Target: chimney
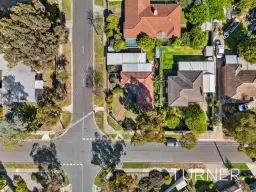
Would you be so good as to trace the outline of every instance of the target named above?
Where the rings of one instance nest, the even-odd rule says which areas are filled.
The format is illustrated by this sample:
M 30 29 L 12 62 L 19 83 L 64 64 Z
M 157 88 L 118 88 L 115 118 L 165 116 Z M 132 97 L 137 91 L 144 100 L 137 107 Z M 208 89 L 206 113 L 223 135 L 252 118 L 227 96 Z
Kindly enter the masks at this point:
M 157 15 L 157 11 L 152 5 L 151 10 L 153 13 L 153 15 Z

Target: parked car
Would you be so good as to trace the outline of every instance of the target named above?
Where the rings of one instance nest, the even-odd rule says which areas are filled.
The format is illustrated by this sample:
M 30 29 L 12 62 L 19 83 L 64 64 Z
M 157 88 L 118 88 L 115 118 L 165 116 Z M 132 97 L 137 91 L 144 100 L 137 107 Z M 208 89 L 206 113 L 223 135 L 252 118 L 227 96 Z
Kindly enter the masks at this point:
M 219 40 L 217 41 L 216 42 L 216 57 L 218 58 L 222 58 L 224 54 L 224 47 Z
M 166 146 L 171 147 L 178 147 L 179 146 L 179 142 L 175 139 L 168 139 L 166 142 Z
M 238 110 L 240 111 L 244 111 L 254 108 L 254 106 L 250 103 L 245 103 L 247 104 L 242 104 L 238 106 Z

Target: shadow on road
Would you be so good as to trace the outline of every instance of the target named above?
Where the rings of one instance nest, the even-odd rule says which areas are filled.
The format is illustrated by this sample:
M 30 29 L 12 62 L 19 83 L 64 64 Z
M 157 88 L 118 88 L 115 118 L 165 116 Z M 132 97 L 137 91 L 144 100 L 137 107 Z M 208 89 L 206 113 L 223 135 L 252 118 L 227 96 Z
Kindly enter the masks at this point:
M 102 168 L 107 167 L 114 167 L 118 164 L 119 164 L 121 160 L 121 156 L 126 154 L 124 150 L 125 146 L 125 143 L 121 140 L 112 142 L 109 138 L 105 136 L 101 136 L 97 134 L 95 134 L 96 139 L 92 142 L 92 157 L 91 164 L 98 165 L 102 167 Z
M 52 141 L 49 146 L 44 145 L 42 146 L 35 142 L 30 153 L 30 155 L 33 159 L 34 163 L 38 164 L 38 169 L 40 170 L 36 173 L 33 173 L 38 183 L 40 183 L 44 190 L 49 191 L 59 191 L 61 187 L 62 182 L 62 178 L 59 172 L 61 169 L 61 164 L 57 157 L 57 153 L 55 144 Z

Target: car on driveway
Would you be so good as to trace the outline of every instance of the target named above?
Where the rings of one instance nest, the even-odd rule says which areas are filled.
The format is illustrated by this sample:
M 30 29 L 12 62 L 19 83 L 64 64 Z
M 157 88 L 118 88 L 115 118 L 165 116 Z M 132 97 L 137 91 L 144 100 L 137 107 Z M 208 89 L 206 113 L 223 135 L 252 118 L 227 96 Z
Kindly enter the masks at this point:
M 249 110 L 254 108 L 253 104 L 249 103 L 245 103 L 247 104 L 242 104 L 238 106 L 238 110 L 240 111 L 244 111 Z
M 224 47 L 219 40 L 217 41 L 216 42 L 216 57 L 218 58 L 222 58 L 224 54 Z

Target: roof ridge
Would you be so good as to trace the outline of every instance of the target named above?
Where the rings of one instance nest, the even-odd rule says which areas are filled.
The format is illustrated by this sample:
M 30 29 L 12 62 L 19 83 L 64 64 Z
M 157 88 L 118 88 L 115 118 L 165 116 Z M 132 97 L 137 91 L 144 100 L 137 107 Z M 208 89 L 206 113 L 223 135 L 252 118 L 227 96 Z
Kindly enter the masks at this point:
M 153 28 L 148 22 L 146 19 L 146 17 L 141 17 L 141 19 L 143 19 L 154 32 L 157 33 Z

